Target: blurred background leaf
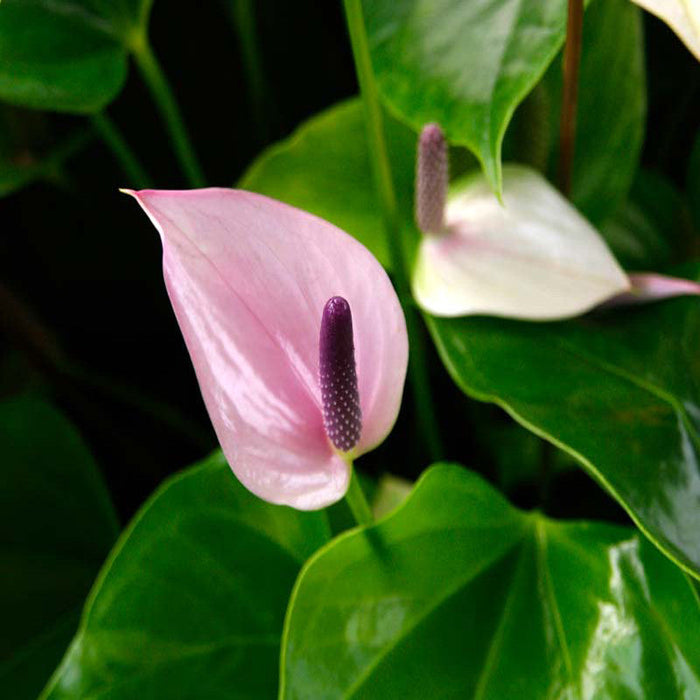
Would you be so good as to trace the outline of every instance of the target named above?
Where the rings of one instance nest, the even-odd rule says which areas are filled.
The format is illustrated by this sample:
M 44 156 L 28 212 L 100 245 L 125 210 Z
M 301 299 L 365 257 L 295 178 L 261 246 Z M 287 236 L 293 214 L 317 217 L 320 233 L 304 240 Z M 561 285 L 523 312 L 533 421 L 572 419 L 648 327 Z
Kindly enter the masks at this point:
M 118 533 L 118 520 L 94 461 L 77 432 L 63 416 L 43 400 L 28 396 L 0 402 L 0 616 L 3 621 L 0 637 L 0 695 L 15 700 L 34 700 L 62 656 L 77 627 L 80 608 L 101 564 Z
M 117 96 L 125 82 L 127 70 L 127 49 L 133 35 L 145 27 L 151 0 L 127 0 L 120 2 L 104 2 L 100 0 L 4 0 L 0 9 L 0 99 L 26 107 L 75 113 L 91 113 L 101 110 Z

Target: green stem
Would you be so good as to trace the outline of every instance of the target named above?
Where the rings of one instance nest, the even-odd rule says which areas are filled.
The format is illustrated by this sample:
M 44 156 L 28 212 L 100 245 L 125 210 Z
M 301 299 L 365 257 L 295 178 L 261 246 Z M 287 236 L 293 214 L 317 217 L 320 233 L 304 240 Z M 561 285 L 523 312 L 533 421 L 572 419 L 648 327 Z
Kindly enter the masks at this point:
M 401 228 L 401 220 L 391 170 L 384 132 L 382 110 L 372 68 L 361 0 L 343 0 L 358 80 L 363 100 L 369 147 L 374 175 L 397 291 L 405 313 L 411 351 L 409 359 L 409 370 L 417 418 L 432 460 L 437 461 L 442 457 L 443 451 L 429 383 L 426 362 L 426 352 L 421 322 L 412 302 Z
M 345 496 L 347 504 L 353 515 L 358 525 L 368 525 L 373 523 L 373 517 L 371 509 L 359 483 L 354 467 L 350 464 L 351 473 L 351 477 L 349 486 Z
M 183 171 L 191 187 L 202 187 L 205 183 L 205 179 L 191 143 L 180 111 L 171 88 L 145 34 L 137 34 L 131 43 L 132 54 L 160 112 L 170 136 L 175 152 Z
M 268 142 L 270 134 L 271 101 L 265 77 L 256 22 L 255 9 L 256 3 L 251 0 L 226 0 L 230 18 L 238 39 L 238 43 L 243 67 L 245 73 L 248 96 L 253 115 L 254 125 L 260 142 L 264 144 Z
M 152 181 L 127 143 L 115 123 L 109 118 L 104 111 L 91 116 L 92 124 L 104 142 L 110 149 L 130 182 L 130 186 L 136 189 L 147 189 L 153 186 Z

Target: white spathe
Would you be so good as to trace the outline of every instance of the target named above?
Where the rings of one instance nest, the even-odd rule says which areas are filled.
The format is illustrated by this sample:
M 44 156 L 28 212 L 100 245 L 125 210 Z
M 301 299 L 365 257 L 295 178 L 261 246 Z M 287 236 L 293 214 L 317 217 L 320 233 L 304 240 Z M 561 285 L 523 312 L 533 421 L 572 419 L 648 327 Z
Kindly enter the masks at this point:
M 443 233 L 422 237 L 412 279 L 414 296 L 421 307 L 433 315 L 451 317 L 478 314 L 534 320 L 557 320 L 580 315 L 608 299 L 629 289 L 629 280 L 599 234 L 556 189 L 534 170 L 523 166 L 507 165 L 503 168 L 503 205 L 494 195 L 483 175 L 471 177 L 455 189 L 448 200 Z
M 700 60 L 700 0 L 632 0 L 638 5 L 658 17 L 668 25 L 677 35 L 698 60 Z

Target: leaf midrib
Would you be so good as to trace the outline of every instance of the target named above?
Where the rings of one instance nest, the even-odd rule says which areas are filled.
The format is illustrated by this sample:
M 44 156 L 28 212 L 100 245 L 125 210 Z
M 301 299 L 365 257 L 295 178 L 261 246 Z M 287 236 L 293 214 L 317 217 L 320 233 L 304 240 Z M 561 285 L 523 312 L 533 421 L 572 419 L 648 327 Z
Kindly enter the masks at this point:
M 521 531 L 516 538 L 494 556 L 481 564 L 478 569 L 471 571 L 468 577 L 461 578 L 441 596 L 439 596 L 418 615 L 414 618 L 408 626 L 388 644 L 384 647 L 381 651 L 353 682 L 351 686 L 342 695 L 343 700 L 351 700 L 370 678 L 372 674 L 392 651 L 422 624 L 428 617 L 449 600 L 459 593 L 463 587 L 483 573 L 501 557 L 505 557 L 509 552 L 522 542 L 526 530 L 525 521 L 521 525 Z M 507 527 L 514 527 L 514 523 L 507 523 Z

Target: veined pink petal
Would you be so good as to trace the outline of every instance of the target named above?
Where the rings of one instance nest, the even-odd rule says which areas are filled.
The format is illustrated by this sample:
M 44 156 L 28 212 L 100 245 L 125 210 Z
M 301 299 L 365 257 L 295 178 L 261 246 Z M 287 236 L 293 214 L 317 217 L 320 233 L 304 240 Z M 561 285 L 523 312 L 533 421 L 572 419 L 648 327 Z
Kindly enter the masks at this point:
M 204 399 L 222 448 L 235 474 L 246 487 L 265 500 L 304 509 L 321 508 L 341 498 L 347 489 L 349 473 L 347 462 L 334 451 L 324 431 L 318 370 L 320 325 L 324 304 L 333 296 L 344 296 L 352 309 L 358 382 L 363 423 L 360 441 L 352 454 L 359 455 L 379 444 L 392 428 L 399 409 L 407 363 L 408 346 L 404 316 L 387 274 L 366 248 L 343 231 L 317 217 L 264 196 L 238 190 L 214 188 L 188 191 L 141 191 L 133 194 L 162 235 L 165 283 L 196 371 Z
M 627 305 L 642 304 L 673 297 L 691 295 L 700 295 L 700 283 L 681 278 L 676 278 L 654 273 L 630 273 L 629 278 L 631 287 L 629 291 L 614 297 L 602 305 L 606 307 Z

